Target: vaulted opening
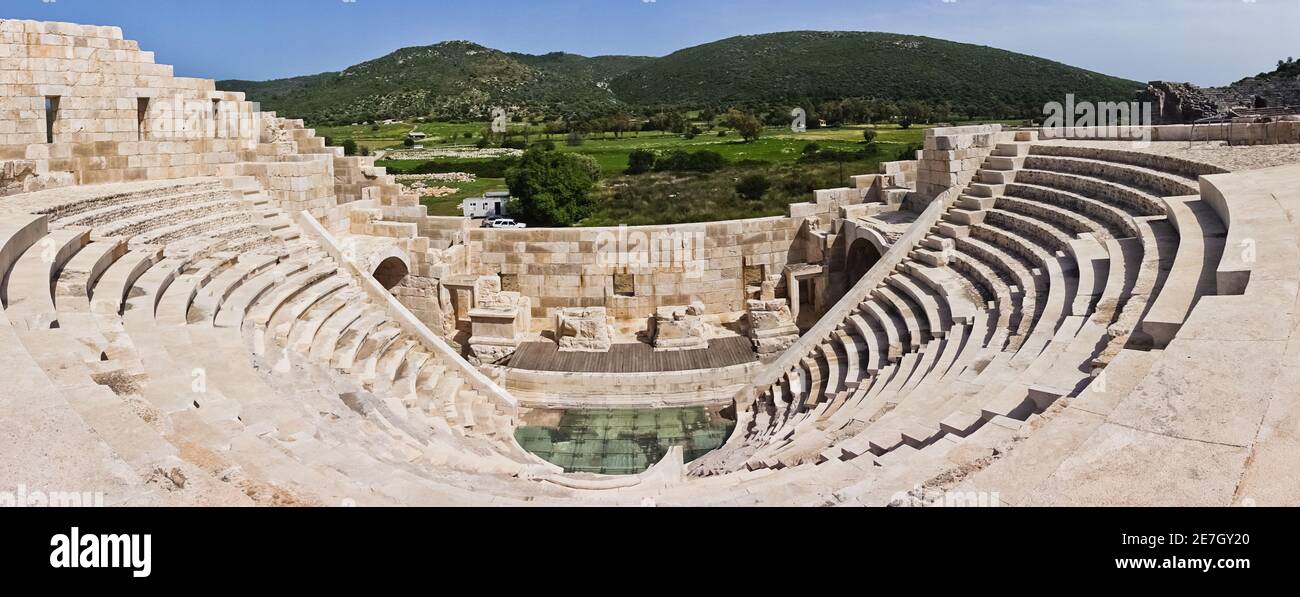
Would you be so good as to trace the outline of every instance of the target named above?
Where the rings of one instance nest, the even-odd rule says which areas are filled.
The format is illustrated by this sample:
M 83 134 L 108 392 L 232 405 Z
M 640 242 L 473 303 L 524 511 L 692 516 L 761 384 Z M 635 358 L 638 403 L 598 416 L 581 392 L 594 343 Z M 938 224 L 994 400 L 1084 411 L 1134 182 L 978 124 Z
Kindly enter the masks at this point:
M 398 257 L 389 257 L 379 264 L 373 274 L 374 278 L 387 290 L 391 290 L 400 284 L 409 274 L 409 270 L 406 264 Z

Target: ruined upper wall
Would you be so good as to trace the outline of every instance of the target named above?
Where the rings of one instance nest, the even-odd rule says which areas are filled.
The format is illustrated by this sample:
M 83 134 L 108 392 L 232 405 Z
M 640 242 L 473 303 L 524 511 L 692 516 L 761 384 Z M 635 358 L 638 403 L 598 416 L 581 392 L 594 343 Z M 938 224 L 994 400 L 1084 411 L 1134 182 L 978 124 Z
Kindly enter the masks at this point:
M 137 42 L 123 39 L 121 28 L 0 19 L 0 196 L 63 186 L 213 176 L 252 176 L 287 210 L 308 210 L 318 217 L 341 201 L 372 200 L 381 205 L 416 205 L 418 198 L 406 196 L 387 173 L 373 167 L 373 159 L 343 156 L 340 148 L 330 148 L 301 122 L 261 112 L 258 103 L 245 101 L 244 93 L 218 91 L 212 80 L 175 77 L 171 66 L 154 63 L 154 53 L 141 50 Z
M 0 145 L 10 146 L 47 143 L 47 98 L 57 98 L 53 143 L 131 142 L 144 140 L 259 139 L 260 131 L 253 127 L 258 105 L 245 101 L 242 93 L 217 92 L 212 80 L 175 77 L 171 66 L 154 63 L 154 53 L 141 50 L 137 42 L 123 39 L 120 28 L 7 20 L 0 23 Z M 141 114 L 142 100 L 147 101 L 147 113 Z

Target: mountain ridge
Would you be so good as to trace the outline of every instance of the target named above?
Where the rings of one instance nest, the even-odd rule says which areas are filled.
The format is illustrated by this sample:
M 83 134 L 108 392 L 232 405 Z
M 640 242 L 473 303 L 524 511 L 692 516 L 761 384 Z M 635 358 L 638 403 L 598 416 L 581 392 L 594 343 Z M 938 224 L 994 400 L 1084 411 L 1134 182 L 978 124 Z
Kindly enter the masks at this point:
M 1022 112 L 1040 109 L 1044 101 L 1059 101 L 1067 93 L 1095 100 L 1128 100 L 1143 85 L 1045 59 L 994 48 L 926 37 L 881 32 L 795 31 L 732 37 L 679 50 L 663 57 L 615 55 L 587 56 L 559 51 L 538 55 L 502 51 L 462 40 L 405 48 L 339 71 L 262 82 L 235 80 L 218 82 L 223 90 L 242 91 L 269 110 L 315 122 L 342 123 L 406 117 L 484 117 L 492 105 L 505 105 L 551 115 L 596 114 L 619 110 L 690 109 L 737 106 L 752 107 L 857 97 L 899 101 L 947 102 L 969 113 Z

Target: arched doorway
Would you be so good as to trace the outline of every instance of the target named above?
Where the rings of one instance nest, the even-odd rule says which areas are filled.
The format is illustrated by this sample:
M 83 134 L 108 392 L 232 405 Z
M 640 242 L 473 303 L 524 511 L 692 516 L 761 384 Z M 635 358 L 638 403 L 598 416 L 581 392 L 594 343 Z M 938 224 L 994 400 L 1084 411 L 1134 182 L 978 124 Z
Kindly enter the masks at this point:
M 385 289 L 390 290 L 399 285 L 409 274 L 409 269 L 405 263 L 398 257 L 389 257 L 379 264 L 372 275 Z
M 847 284 L 851 287 L 864 277 L 869 270 L 882 258 L 880 251 L 866 238 L 858 238 L 851 246 L 848 252 L 846 263 Z

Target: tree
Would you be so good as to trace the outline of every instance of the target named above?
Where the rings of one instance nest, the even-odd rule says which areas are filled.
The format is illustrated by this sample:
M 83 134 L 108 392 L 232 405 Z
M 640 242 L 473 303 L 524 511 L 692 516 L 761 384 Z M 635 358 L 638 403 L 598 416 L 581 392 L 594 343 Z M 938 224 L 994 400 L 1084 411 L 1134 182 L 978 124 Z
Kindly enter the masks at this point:
M 878 133 L 875 129 L 869 128 L 863 129 L 863 136 L 865 143 L 869 144 L 873 142 L 876 138 Z
M 754 115 L 734 110 L 729 111 L 725 120 L 726 125 L 736 130 L 742 137 L 746 143 L 754 142 L 761 136 L 762 128 L 762 124 Z
M 772 186 L 770 181 L 767 177 L 760 174 L 754 174 L 743 177 L 737 184 L 735 188 L 737 193 L 742 197 L 750 201 L 760 201 L 763 197 Z
M 357 145 L 355 140 L 349 139 L 344 141 L 342 147 L 343 147 L 345 156 L 355 156 L 357 152 Z
M 631 152 L 629 156 L 629 166 L 625 173 L 631 175 L 637 175 L 652 171 L 655 167 L 656 155 L 653 151 L 642 149 L 638 149 Z
M 505 178 L 513 197 L 509 211 L 526 221 L 542 225 L 566 227 L 576 224 L 591 213 L 595 202 L 589 197 L 595 183 L 588 164 L 573 154 L 530 150 L 524 154 L 517 165 L 508 169 Z
M 929 106 L 923 102 L 919 101 L 908 101 L 901 108 L 902 117 L 912 123 L 927 123 L 931 121 L 932 112 Z
M 871 109 L 875 117 L 876 121 L 883 122 L 888 122 L 893 120 L 900 115 L 900 111 L 897 105 L 892 102 L 886 101 L 879 101 L 874 102 Z

